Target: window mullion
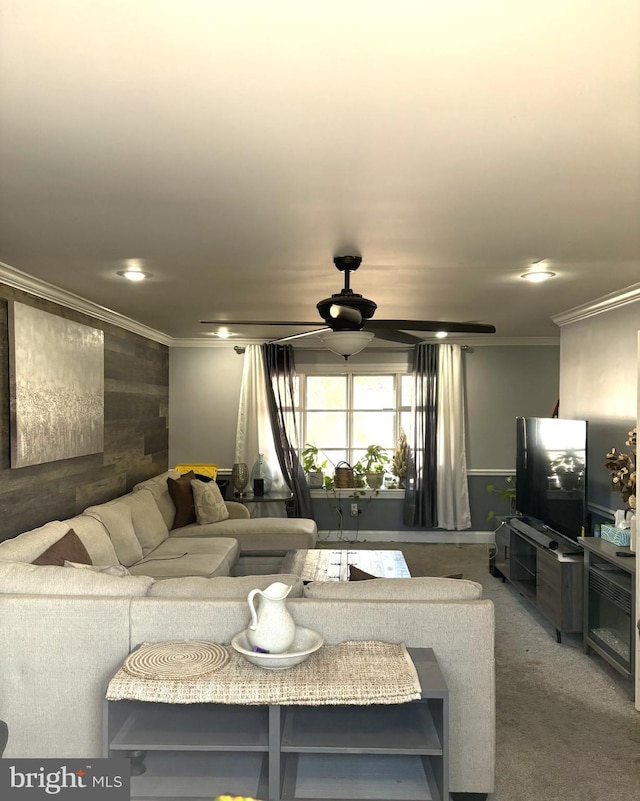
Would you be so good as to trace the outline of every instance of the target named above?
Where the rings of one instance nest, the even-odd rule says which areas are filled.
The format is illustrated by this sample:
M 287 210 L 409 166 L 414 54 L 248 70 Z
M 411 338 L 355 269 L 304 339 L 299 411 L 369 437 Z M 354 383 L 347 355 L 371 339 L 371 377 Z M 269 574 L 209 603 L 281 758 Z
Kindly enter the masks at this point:
M 347 448 L 348 462 L 352 465 L 354 461 L 353 454 L 353 427 L 354 423 L 353 416 L 353 397 L 354 393 L 353 388 L 353 382 L 354 378 L 353 373 L 347 373 Z

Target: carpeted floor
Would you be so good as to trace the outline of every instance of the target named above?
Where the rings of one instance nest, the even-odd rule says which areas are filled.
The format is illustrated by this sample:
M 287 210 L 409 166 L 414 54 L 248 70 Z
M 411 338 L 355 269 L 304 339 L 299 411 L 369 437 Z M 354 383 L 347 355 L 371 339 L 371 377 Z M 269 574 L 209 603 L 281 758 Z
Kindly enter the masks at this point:
M 507 584 L 489 574 L 489 546 L 366 542 L 353 543 L 345 540 L 338 543 L 320 542 L 318 547 L 391 548 L 402 550 L 412 575 L 443 575 L 459 573 L 484 585 L 484 597 L 494 600 L 496 615 L 496 712 L 497 716 L 496 789 L 490 801 L 628 801 L 640 799 L 640 713 L 634 709 L 632 683 L 623 678 L 595 654 L 583 654 L 581 636 L 564 634 L 562 645 L 556 642 L 555 629 Z

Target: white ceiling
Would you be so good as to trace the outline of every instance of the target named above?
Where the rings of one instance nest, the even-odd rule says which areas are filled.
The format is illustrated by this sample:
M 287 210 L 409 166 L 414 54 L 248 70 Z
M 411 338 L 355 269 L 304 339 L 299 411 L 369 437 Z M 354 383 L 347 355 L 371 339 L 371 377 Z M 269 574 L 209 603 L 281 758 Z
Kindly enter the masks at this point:
M 343 286 L 331 259 L 337 254 L 360 253 L 364 259 L 351 287 L 379 303 L 376 317 L 493 322 L 499 337 L 554 337 L 559 331 L 551 316 L 640 281 L 640 4 L 635 0 L 324 0 L 320 2 L 285 0 L 0 0 L 0 262 L 177 338 L 208 337 L 200 319 L 318 320 L 315 304 Z M 530 285 L 518 276 L 542 257 L 558 276 L 548 284 Z M 153 278 L 133 286 L 116 275 L 130 259 L 140 259 Z M 229 327 L 238 334 L 275 336 L 292 330 Z

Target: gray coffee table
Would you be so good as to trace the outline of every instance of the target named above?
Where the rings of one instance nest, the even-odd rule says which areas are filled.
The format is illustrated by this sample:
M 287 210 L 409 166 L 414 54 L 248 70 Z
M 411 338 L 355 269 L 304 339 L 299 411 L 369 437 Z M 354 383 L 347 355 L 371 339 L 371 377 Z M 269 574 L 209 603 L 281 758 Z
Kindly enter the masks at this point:
M 398 550 L 333 549 L 300 549 L 287 552 L 280 568 L 280 573 L 292 573 L 300 576 L 303 581 L 349 581 L 349 565 L 352 565 L 374 576 L 384 578 L 410 578 L 411 576 L 402 552 Z

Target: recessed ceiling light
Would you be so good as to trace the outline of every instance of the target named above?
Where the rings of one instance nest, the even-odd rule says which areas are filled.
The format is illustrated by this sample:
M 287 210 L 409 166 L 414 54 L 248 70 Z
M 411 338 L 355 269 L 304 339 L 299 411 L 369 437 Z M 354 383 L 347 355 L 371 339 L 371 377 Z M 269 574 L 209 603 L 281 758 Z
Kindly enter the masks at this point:
M 215 332 L 215 336 L 219 338 L 226 339 L 232 336 L 232 335 L 228 328 L 224 327 L 222 327 Z
M 128 270 L 118 271 L 118 275 L 123 277 L 131 281 L 137 282 L 142 281 L 150 276 L 150 274 L 136 269 L 126 269 Z
M 540 283 L 548 280 L 556 276 L 556 273 L 551 271 L 545 270 L 535 270 L 521 275 L 521 278 L 533 283 Z
M 434 334 L 436 338 L 441 339 L 445 338 L 449 335 L 447 331 L 438 331 Z

